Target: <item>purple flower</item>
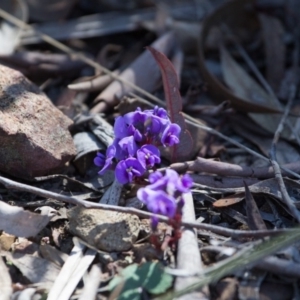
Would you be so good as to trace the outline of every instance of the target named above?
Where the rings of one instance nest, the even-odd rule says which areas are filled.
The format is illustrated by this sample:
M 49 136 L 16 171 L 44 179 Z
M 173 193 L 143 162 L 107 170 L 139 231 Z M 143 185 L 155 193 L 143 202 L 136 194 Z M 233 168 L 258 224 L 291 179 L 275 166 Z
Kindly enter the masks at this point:
M 145 170 L 139 161 L 135 158 L 128 158 L 125 160 L 123 160 L 118 163 L 115 170 L 115 175 L 117 179 L 121 184 L 125 184 L 129 182 L 132 182 L 135 177 L 140 177 L 145 171 Z
M 182 208 L 184 204 L 184 201 L 182 197 L 183 193 L 189 192 L 189 189 L 192 185 L 192 180 L 189 175 L 185 175 L 180 177 L 177 172 L 171 169 L 167 169 L 165 175 L 158 171 L 153 173 L 149 176 L 149 180 L 151 184 L 143 188 L 139 189 L 137 193 L 137 197 L 147 206 L 148 210 L 154 213 L 162 214 L 170 218 L 174 217 L 176 212 L 181 214 Z M 154 219 L 153 221 L 154 228 L 156 220 Z
M 115 138 L 120 139 L 124 138 L 124 137 L 128 136 L 128 127 L 126 123 L 124 118 L 120 116 L 115 119 L 114 128 L 114 130 Z
M 142 111 L 139 107 L 135 111 L 116 118 L 114 126 L 114 130 L 115 138 L 112 145 L 108 146 L 105 158 L 103 154 L 98 154 L 94 161 L 97 166 L 102 167 L 98 174 L 102 174 L 114 164 L 117 163 L 116 172 L 116 178 L 122 183 L 132 182 L 134 178 L 142 175 L 148 169 L 161 162 L 160 152 L 156 146 L 172 146 L 179 143 L 179 135 L 181 130 L 179 125 L 171 123 L 166 110 L 157 106 L 153 109 Z M 167 194 L 176 189 L 182 192 L 189 189 L 189 180 L 184 180 L 177 183 L 178 177 L 171 172 L 169 176 L 176 178 L 171 180 L 161 175 L 151 175 L 150 183 L 153 185 L 153 189 L 160 190 L 164 190 Z
M 149 175 L 149 179 L 148 177 L 150 183 L 154 183 L 155 182 L 163 177 L 163 174 L 161 172 L 157 171 L 154 172 Z
M 110 168 L 113 162 L 113 160 L 116 154 L 116 147 L 113 145 L 112 145 L 108 147 L 106 153 L 106 157 L 104 165 L 100 171 L 98 173 L 99 175 L 103 175 L 106 170 Z M 94 159 L 95 165 L 96 163 Z M 99 160 L 96 162 L 100 162 Z M 104 158 L 104 155 L 103 156 Z M 96 158 L 97 160 L 97 157 Z
M 189 192 L 190 189 L 193 185 L 193 181 L 191 177 L 187 174 L 186 174 L 179 178 L 179 179 L 177 183 L 177 190 L 183 193 Z
M 161 143 L 165 146 L 172 146 L 179 143 L 179 137 L 181 130 L 180 126 L 178 124 L 172 123 L 166 127 L 162 135 L 161 139 Z
M 145 122 L 147 118 L 147 114 L 144 112 L 142 112 L 140 108 L 137 108 L 136 111 L 128 113 L 124 115 L 124 118 L 127 124 L 132 125 L 133 125 L 138 128 Z
M 99 152 L 98 152 L 96 157 L 94 159 L 94 164 L 97 166 L 102 168 L 103 167 L 105 163 L 106 157 L 105 155 Z
M 128 136 L 130 137 L 125 137 L 118 142 L 118 143 L 126 157 L 131 156 L 135 156 L 138 148 L 133 136 Z
M 167 111 L 163 108 L 161 108 L 157 106 L 155 106 L 155 108 L 153 110 L 153 114 L 156 115 L 161 118 L 165 119 L 169 119 L 167 113 Z
M 160 163 L 161 159 L 160 158 L 160 152 L 155 146 L 151 145 L 143 145 L 137 152 L 137 158 L 141 164 L 144 168 L 149 167 L 153 167 L 156 163 Z
M 174 196 L 174 192 L 176 189 L 177 184 L 179 177 L 178 173 L 175 171 L 171 169 L 167 169 L 165 175 L 163 176 L 161 172 L 157 171 L 151 174 L 149 177 L 151 183 L 148 187 L 155 191 L 162 190 L 169 194 L 169 195 Z
M 175 215 L 176 209 L 176 203 L 175 199 L 163 191 L 154 191 L 150 188 L 146 187 L 138 190 L 137 195 L 138 198 L 147 206 L 148 210 L 152 212 L 157 214 L 161 214 L 167 216 L 171 218 Z

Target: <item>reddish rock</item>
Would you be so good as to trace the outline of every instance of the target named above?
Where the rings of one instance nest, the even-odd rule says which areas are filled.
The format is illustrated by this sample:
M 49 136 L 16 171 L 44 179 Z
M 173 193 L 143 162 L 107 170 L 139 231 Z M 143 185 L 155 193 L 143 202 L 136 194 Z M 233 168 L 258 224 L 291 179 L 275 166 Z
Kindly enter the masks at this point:
M 59 172 L 70 159 L 76 154 L 76 150 L 68 128 L 73 122 L 56 108 L 43 92 L 35 85 L 28 80 L 19 72 L 4 66 L 0 65 L 0 170 L 17 177 L 25 178 L 43 176 L 53 173 Z

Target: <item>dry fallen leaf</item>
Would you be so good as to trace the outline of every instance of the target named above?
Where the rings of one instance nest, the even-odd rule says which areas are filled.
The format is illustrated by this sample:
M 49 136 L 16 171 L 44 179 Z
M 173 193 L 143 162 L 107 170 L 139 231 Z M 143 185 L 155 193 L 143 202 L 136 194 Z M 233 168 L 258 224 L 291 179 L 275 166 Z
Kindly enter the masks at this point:
M 23 208 L 10 206 L 4 202 L 0 201 L 0 230 L 4 230 L 5 232 L 16 236 L 23 237 L 27 237 L 34 236 L 40 232 L 49 222 L 51 217 L 45 215 L 41 215 L 33 213 L 28 211 L 24 211 Z
M 250 102 L 259 104 L 268 107 L 273 107 L 280 111 L 280 105 L 277 99 L 268 94 L 241 66 L 235 61 L 224 46 L 220 47 L 222 68 L 224 79 L 226 83 L 237 96 Z M 257 123 L 263 128 L 272 133 L 275 132 L 280 121 L 281 117 L 280 115 L 266 114 L 258 114 L 252 113 L 248 115 Z M 287 138 L 290 136 L 290 132 L 287 129 L 283 131 L 282 136 Z
M 54 282 L 60 272 L 60 268 L 54 264 L 45 259 L 39 257 L 17 253 L 11 254 L 13 253 L 6 252 L 5 255 L 7 260 L 13 263 L 21 272 L 21 273 L 33 283 Z
M 246 183 L 245 184 L 245 192 L 246 208 L 248 225 L 251 230 L 266 230 L 267 228 L 260 214 L 259 210 L 255 201 Z
M 155 59 L 160 68 L 162 75 L 164 89 L 168 112 L 171 122 L 178 124 L 181 128 L 180 139 L 180 143 L 172 148 L 172 158 L 173 162 L 183 161 L 187 160 L 193 156 L 192 150 L 194 146 L 194 142 L 190 132 L 186 129 L 186 125 L 185 120 L 182 114 L 182 99 L 179 90 L 179 84 L 178 77 L 174 68 L 172 64 L 166 56 L 162 53 L 151 47 L 147 47 Z
M 255 24 L 255 20 L 253 21 L 253 15 L 249 17 L 249 10 L 244 8 L 251 6 L 256 1 L 252 0 L 246 0 L 242 1 L 236 0 L 226 2 L 212 13 L 211 15 L 207 17 L 203 24 L 199 42 L 199 64 L 201 72 L 207 85 L 208 90 L 214 97 L 212 98 L 220 103 L 225 100 L 229 100 L 235 109 L 246 112 L 267 113 L 277 113 L 280 111 L 276 107 L 272 107 L 265 105 L 262 103 L 253 103 L 233 93 L 227 88 L 211 73 L 207 67 L 204 54 L 205 44 L 209 34 L 212 29 L 225 23 L 226 24 L 230 23 L 230 28 L 241 29 L 242 31 L 241 25 L 247 26 L 248 32 L 250 29 L 250 20 L 252 20 Z

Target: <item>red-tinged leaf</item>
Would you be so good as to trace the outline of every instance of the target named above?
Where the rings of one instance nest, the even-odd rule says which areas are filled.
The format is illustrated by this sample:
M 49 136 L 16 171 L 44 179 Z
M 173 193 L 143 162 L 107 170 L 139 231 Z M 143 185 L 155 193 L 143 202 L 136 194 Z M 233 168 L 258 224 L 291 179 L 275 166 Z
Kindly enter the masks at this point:
M 259 210 L 255 201 L 246 183 L 244 181 L 245 191 L 246 208 L 248 223 L 248 227 L 249 225 L 250 230 L 266 230 L 267 228 L 260 214 Z
M 151 47 L 146 47 L 152 54 L 159 66 L 162 74 L 163 83 L 166 100 L 167 108 L 170 118 L 173 123 L 177 123 L 182 129 L 180 136 L 180 143 L 172 148 L 172 162 L 184 161 L 190 158 L 191 153 L 193 148 L 193 140 L 190 133 L 186 128 L 185 120 L 181 112 L 182 110 L 182 99 L 179 91 L 179 87 L 178 78 L 175 70 L 172 64 L 168 58 L 162 53 L 158 51 Z
M 240 202 L 244 200 L 245 197 L 244 194 L 237 194 L 235 195 L 226 197 L 218 200 L 213 203 L 213 206 L 218 208 L 227 207 L 235 204 Z

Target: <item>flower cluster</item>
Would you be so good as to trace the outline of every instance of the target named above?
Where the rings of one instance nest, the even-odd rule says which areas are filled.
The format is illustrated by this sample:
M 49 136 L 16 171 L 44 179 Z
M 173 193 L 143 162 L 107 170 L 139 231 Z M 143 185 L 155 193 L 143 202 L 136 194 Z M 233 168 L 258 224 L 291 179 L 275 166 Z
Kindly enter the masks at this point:
M 137 197 L 147 206 L 148 210 L 152 212 L 157 214 L 161 214 L 167 216 L 171 219 L 177 219 L 181 220 L 182 210 L 184 203 L 183 199 L 182 194 L 189 192 L 193 182 L 190 176 L 186 174 L 180 177 L 177 172 L 171 169 L 167 169 L 165 175 L 158 171 L 150 174 L 149 179 L 150 184 L 144 188 L 140 188 L 137 193 Z M 155 229 L 157 223 L 157 219 L 152 217 L 152 224 Z
M 153 109 L 143 111 L 138 107 L 135 112 L 131 112 L 119 117 L 115 119 L 114 130 L 115 138 L 112 145 L 107 148 L 106 156 L 99 152 L 93 162 L 102 169 L 98 172 L 101 176 L 106 170 L 115 166 L 115 175 L 118 181 L 122 184 L 132 182 L 134 178 L 142 176 L 147 169 L 151 168 L 156 164 L 160 163 L 160 152 L 157 146 L 172 146 L 179 143 L 179 135 L 181 130 L 180 126 L 171 122 L 165 109 L 157 107 Z

